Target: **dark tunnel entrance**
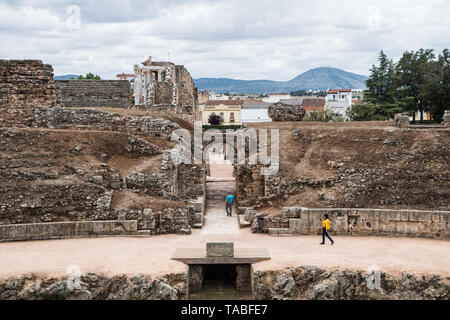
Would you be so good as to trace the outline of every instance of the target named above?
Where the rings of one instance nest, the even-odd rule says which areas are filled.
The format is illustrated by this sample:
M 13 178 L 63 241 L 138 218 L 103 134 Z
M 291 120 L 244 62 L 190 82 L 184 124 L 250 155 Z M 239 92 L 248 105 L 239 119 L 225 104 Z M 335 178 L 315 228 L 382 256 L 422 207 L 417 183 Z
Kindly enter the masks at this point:
M 252 296 L 250 280 L 250 265 L 220 264 L 208 264 L 206 265 L 191 265 L 189 268 L 189 299 L 194 300 L 233 300 L 252 299 Z

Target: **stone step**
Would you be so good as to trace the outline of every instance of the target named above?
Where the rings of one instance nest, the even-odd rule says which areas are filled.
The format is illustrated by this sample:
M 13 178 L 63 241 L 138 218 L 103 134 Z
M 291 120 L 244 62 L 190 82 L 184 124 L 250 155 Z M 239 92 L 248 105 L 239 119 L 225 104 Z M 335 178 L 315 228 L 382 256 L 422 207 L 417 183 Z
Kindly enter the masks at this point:
M 201 213 L 195 213 L 194 216 L 194 223 L 197 224 L 203 224 L 203 214 Z
M 250 228 L 251 226 L 251 222 L 249 222 L 244 219 L 244 215 L 238 215 L 238 219 L 240 228 Z
M 275 237 L 289 236 L 293 236 L 294 235 L 290 229 L 288 228 L 269 228 L 269 235 Z
M 138 230 L 136 233 L 137 236 L 151 236 L 151 230 Z

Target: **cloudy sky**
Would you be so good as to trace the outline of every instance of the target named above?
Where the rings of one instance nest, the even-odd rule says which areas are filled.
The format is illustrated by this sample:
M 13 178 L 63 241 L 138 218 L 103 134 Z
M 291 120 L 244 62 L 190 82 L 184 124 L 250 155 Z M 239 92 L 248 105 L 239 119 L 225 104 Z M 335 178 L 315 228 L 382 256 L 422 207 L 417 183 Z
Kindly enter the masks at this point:
M 376 60 L 379 50 L 383 49 L 391 58 L 397 58 L 406 50 L 414 50 L 421 47 L 432 48 L 438 51 L 450 46 L 450 0 L 378 0 L 374 1 L 348 0 L 317 0 L 313 1 L 291 0 L 141 0 L 125 0 L 121 1 L 103 0 L 90 1 L 22 0 L 0 0 L 0 59 L 39 59 L 53 65 L 56 75 L 93 72 L 110 79 L 120 72 L 132 72 L 134 64 L 143 61 L 145 57 L 151 55 L 156 60 L 168 60 L 168 54 L 172 62 L 186 65 L 193 77 L 229 77 L 243 79 L 257 79 L 288 80 L 311 68 L 322 66 L 330 66 L 361 74 L 368 74 L 368 69 Z

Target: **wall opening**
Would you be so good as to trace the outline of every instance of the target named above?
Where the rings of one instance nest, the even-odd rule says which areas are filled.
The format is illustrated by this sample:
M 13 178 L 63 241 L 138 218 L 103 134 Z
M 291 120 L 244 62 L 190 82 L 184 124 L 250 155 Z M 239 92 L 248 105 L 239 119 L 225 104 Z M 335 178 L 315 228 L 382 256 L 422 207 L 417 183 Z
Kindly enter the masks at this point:
M 223 300 L 233 300 L 252 299 L 250 275 L 250 265 L 220 264 L 208 264 L 206 265 L 194 265 L 189 266 L 189 299 L 194 300 L 214 300 L 218 299 Z

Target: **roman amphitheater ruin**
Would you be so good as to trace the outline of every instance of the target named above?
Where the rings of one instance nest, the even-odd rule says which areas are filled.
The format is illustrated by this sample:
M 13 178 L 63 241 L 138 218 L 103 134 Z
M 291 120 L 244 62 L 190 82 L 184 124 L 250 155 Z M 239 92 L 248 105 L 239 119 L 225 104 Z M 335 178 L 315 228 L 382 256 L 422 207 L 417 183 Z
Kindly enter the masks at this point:
M 155 62 L 150 58 L 136 67 L 135 102 L 128 81 L 83 80 L 53 81 L 53 67 L 36 60 L 0 60 L 0 299 L 168 299 L 241 298 L 266 299 L 450 299 L 450 127 L 450 112 L 446 113 L 443 126 L 410 127 L 400 115 L 392 122 L 321 123 L 308 122 L 248 123 L 247 129 L 280 129 L 280 167 L 277 175 L 261 175 L 261 164 L 235 164 L 218 153 L 202 164 L 175 164 L 171 159 L 177 143 L 171 139 L 174 129 L 194 130 L 194 116 L 198 109 L 197 89 L 187 69 L 169 62 Z M 324 214 L 330 214 L 335 245 L 319 246 L 321 221 Z M 225 195 L 234 193 L 236 200 L 232 218 L 225 215 Z

